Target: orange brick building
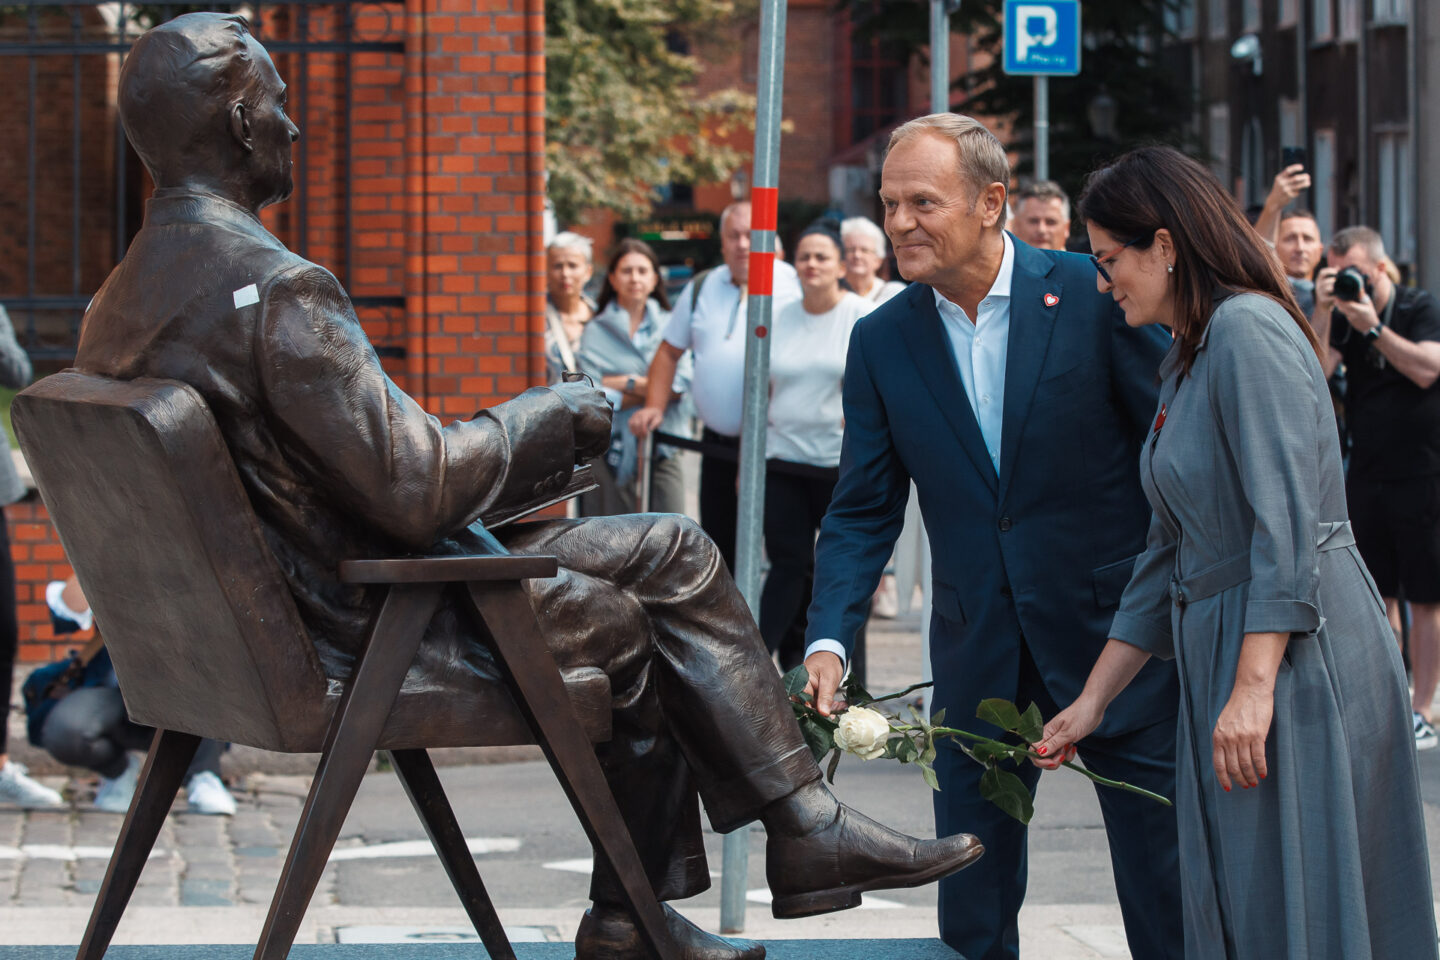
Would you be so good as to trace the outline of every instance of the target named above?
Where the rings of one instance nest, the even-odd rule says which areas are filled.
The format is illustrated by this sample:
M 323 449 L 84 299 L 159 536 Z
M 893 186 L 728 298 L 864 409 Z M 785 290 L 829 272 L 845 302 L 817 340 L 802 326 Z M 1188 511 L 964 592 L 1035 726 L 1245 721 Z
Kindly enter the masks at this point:
M 265 223 L 289 246 L 335 272 L 356 301 L 357 311 L 392 377 L 441 418 L 463 417 L 542 381 L 544 66 L 543 0 L 411 0 L 361 3 L 302 2 L 257 6 L 256 29 L 290 88 L 290 111 L 303 132 L 295 151 L 297 190 L 290 202 L 265 211 Z M 107 20 L 101 7 L 24 6 L 0 19 L 0 106 L 6 107 L 8 142 L 0 147 L 0 207 L 8 226 L 0 241 L 0 296 L 43 376 L 68 364 L 83 308 L 138 226 L 149 183 L 118 136 L 114 93 L 122 54 L 140 28 Z M 46 582 L 71 572 L 40 500 L 33 498 L 6 508 L 18 581 L 22 662 L 52 659 L 74 640 L 55 640 L 42 599 Z

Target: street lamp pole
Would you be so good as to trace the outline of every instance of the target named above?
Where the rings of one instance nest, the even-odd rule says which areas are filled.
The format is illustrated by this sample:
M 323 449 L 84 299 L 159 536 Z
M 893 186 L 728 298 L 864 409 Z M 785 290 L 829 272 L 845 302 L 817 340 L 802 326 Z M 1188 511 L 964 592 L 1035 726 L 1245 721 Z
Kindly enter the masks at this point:
M 758 617 L 765 480 L 765 459 L 773 283 L 778 205 L 778 169 L 782 112 L 786 13 L 785 0 L 762 0 L 753 176 L 751 235 L 747 289 L 748 299 L 740 456 L 736 557 L 736 581 L 753 614 Z M 749 830 L 747 826 L 726 834 L 723 841 L 721 899 L 721 932 L 738 933 L 744 929 Z

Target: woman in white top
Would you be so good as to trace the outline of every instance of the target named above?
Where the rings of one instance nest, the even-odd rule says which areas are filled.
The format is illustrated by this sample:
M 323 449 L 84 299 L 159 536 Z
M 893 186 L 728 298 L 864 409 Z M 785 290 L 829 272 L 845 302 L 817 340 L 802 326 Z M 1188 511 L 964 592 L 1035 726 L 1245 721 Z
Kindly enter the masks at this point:
M 857 320 L 872 308 L 870 303 L 839 285 L 844 272 L 840 236 L 833 220 L 822 220 L 803 231 L 796 248 L 795 264 L 804 298 L 781 309 L 774 318 L 771 350 L 766 495 L 764 527 L 766 549 L 771 565 L 760 603 L 760 628 L 770 651 L 779 655 L 781 667 L 787 670 L 803 661 L 806 614 L 810 599 L 815 537 L 836 485 L 844 425 L 841 389 L 850 334 Z M 863 664 L 863 638 L 857 638 L 855 668 Z
M 844 220 L 840 228 L 845 272 L 844 277 L 851 290 L 871 304 L 872 308 L 885 302 L 905 288 L 905 284 L 881 279 L 878 274 L 887 254 L 886 238 L 880 227 L 866 217 L 860 216 Z

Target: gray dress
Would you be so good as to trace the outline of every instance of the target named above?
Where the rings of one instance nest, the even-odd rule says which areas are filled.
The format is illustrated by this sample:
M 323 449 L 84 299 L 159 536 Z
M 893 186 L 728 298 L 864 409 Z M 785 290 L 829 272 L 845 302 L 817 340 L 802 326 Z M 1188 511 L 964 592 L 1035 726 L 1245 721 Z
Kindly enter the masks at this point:
M 1436 957 L 1436 930 L 1415 753 L 1402 663 L 1380 599 L 1350 534 L 1332 405 L 1319 362 L 1297 325 L 1276 303 L 1257 294 L 1229 296 L 1215 311 L 1190 373 L 1182 378 L 1177 343 L 1161 366 L 1160 410 L 1141 459 L 1143 485 L 1154 512 L 1149 539 L 1116 616 L 1112 636 L 1178 662 L 1180 692 L 1176 790 L 1187 959 L 1390 960 Z M 1243 637 L 1246 632 L 1292 633 L 1276 679 L 1274 720 L 1265 746 L 1269 776 L 1256 789 L 1221 790 L 1212 765 L 1212 731 L 1232 689 Z

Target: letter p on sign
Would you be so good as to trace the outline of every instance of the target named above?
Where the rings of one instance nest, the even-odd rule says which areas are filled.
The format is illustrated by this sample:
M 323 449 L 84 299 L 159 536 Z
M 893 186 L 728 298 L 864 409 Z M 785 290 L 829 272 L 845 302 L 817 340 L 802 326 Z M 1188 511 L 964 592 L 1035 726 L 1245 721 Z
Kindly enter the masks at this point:
M 1037 5 L 1021 5 L 1016 8 L 1016 21 L 1020 28 L 1020 35 L 1017 39 L 1016 52 L 1018 61 L 1026 61 L 1031 47 L 1043 47 L 1052 46 L 1058 41 L 1058 16 L 1054 7 Z

